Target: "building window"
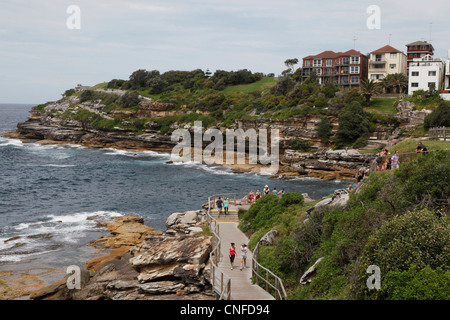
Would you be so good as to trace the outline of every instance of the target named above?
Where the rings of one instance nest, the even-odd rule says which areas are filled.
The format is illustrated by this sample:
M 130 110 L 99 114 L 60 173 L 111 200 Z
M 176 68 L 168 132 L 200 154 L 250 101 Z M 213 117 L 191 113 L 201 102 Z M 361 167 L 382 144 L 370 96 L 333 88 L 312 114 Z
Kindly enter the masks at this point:
M 434 82 L 429 82 L 428 85 L 429 88 L 433 87 L 436 88 L 436 83 Z
M 426 45 L 422 45 L 421 48 L 421 50 L 427 50 L 427 46 Z
M 342 62 L 344 65 L 348 65 L 349 63 L 349 58 L 342 58 Z
M 436 76 L 437 75 L 436 71 L 430 71 L 428 72 L 428 76 L 432 77 L 430 76 Z
M 359 74 L 359 66 L 351 66 L 350 69 L 350 73 L 353 74 Z
M 371 77 L 372 80 L 380 80 L 384 79 L 384 75 L 382 74 L 372 74 Z
M 316 75 L 321 76 L 322 74 L 322 69 L 317 69 L 313 70 L 316 72 Z
M 326 66 L 328 67 L 332 66 L 332 60 L 326 60 Z
M 322 66 L 322 60 L 320 59 L 314 59 L 313 64 L 314 67 L 317 67 Z
M 414 71 L 410 74 L 413 76 L 419 76 L 419 72 L 418 71 Z
M 390 59 L 397 59 L 397 53 L 390 53 Z
M 357 76 L 352 76 L 351 78 L 351 82 L 352 84 L 356 84 L 359 83 L 359 77 Z
M 385 69 L 385 64 L 377 64 L 373 65 L 373 68 L 376 69 Z
M 305 63 L 305 67 L 310 67 L 311 65 L 311 61 L 310 60 L 306 60 Z
M 415 88 L 419 87 L 419 83 L 413 83 L 415 82 L 411 83 L 411 87 Z
M 396 64 L 390 64 L 390 69 L 394 69 L 398 66 Z
M 360 64 L 360 57 L 358 56 L 352 56 L 351 59 L 351 64 Z

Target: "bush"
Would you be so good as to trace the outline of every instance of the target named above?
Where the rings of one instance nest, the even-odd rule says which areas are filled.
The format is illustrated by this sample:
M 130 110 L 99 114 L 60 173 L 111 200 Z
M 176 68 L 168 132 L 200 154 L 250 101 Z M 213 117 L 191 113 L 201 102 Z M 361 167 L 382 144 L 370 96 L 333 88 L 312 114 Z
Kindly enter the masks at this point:
M 438 108 L 434 110 L 431 114 L 427 115 L 424 120 L 424 126 L 427 130 L 430 128 L 443 126 L 450 127 L 450 102 L 443 102 L 439 104 Z
M 343 111 L 339 117 L 339 125 L 336 136 L 336 146 L 341 147 L 347 145 L 356 141 L 360 137 L 364 135 L 369 132 L 370 125 L 369 114 L 363 111 L 363 108 L 360 103 L 356 102 L 352 102 L 346 106 Z
M 290 143 L 291 148 L 298 151 L 306 152 L 310 151 L 312 145 L 311 142 L 305 140 L 301 140 L 297 138 L 294 138 Z
M 450 270 L 444 270 L 439 267 L 433 270 L 429 265 L 422 269 L 419 269 L 416 265 L 412 265 L 407 271 L 391 271 L 387 273 L 382 285 L 381 290 L 378 294 L 378 298 L 384 298 L 388 300 L 450 300 Z
M 368 292 L 364 285 L 367 278 L 366 270 L 369 265 L 375 265 L 379 267 L 381 271 L 382 281 L 381 283 L 383 287 L 383 277 L 392 271 L 408 271 L 412 265 L 416 265 L 420 270 L 428 266 L 434 269 L 440 267 L 446 270 L 450 270 L 450 225 L 446 219 L 440 217 L 433 211 L 426 209 L 422 209 L 405 214 L 397 216 L 382 225 L 379 230 L 372 235 L 368 240 L 363 252 L 359 272 L 359 282 L 360 294 L 365 294 L 372 298 L 376 293 Z
M 361 137 L 357 139 L 355 143 L 354 143 L 352 147 L 356 149 L 362 148 L 366 146 L 367 146 L 368 142 L 368 139 L 365 137 Z

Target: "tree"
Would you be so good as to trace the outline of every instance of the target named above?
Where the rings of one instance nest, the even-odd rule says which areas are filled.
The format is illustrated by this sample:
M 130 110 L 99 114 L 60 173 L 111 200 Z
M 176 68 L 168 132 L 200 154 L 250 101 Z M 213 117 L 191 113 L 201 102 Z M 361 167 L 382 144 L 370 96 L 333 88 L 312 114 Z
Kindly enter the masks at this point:
M 366 106 L 370 106 L 370 101 L 372 96 L 380 93 L 381 91 L 380 85 L 373 80 L 366 79 L 368 80 L 363 81 L 360 88 L 361 94 L 365 97 L 366 101 Z
M 354 142 L 360 137 L 364 135 L 369 131 L 370 125 L 370 121 L 369 116 L 363 109 L 360 103 L 353 101 L 344 108 L 343 111 L 339 117 L 339 125 L 336 136 L 336 146 L 341 147 L 350 144 Z
M 294 59 L 288 59 L 284 62 L 287 67 L 291 70 L 291 73 L 294 73 L 295 71 L 295 67 L 294 67 L 297 63 L 298 65 L 299 60 L 296 58 L 292 58 Z
M 428 129 L 432 127 L 438 127 L 443 126 L 450 127 L 450 102 L 441 102 L 438 107 L 438 108 L 434 110 L 431 114 L 427 115 L 424 120 L 424 125 L 425 129 Z
M 385 77 L 382 81 L 381 83 L 383 88 L 388 92 L 395 89 L 396 93 L 401 93 L 405 91 L 408 87 L 408 77 L 405 75 L 401 73 L 396 73 L 394 74 L 390 74 Z
M 148 73 L 147 71 L 143 69 L 138 69 L 140 70 L 135 71 L 130 75 L 129 80 L 131 87 L 137 89 L 145 87 L 147 83 L 148 77 Z
M 327 143 L 329 142 L 329 139 L 331 135 L 331 126 L 328 117 L 323 117 L 321 121 L 318 126 L 318 134 L 321 139 L 322 142 Z

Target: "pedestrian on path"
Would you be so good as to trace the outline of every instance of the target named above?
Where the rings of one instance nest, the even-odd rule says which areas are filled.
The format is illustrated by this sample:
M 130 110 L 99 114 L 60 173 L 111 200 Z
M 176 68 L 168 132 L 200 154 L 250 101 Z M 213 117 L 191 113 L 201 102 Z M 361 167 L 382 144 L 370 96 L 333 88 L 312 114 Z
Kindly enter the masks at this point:
M 240 268 L 241 272 L 244 267 L 245 270 L 246 266 L 247 252 L 248 251 L 247 246 L 246 244 L 242 243 L 241 248 L 241 253 Z
M 216 203 L 218 210 L 218 216 L 220 215 L 222 211 L 223 201 L 222 202 L 221 197 L 220 196 L 216 202 Z
M 224 214 L 227 215 L 228 213 L 229 206 L 229 202 L 228 198 L 225 198 L 224 203 Z
M 234 267 L 234 263 L 236 252 L 235 243 L 231 243 L 231 245 L 229 249 L 229 256 L 231 268 L 232 271 Z

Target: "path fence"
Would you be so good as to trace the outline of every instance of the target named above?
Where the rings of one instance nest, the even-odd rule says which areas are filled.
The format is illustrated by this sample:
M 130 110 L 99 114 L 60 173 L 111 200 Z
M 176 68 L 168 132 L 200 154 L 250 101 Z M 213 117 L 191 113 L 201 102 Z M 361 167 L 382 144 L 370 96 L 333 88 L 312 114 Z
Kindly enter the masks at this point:
M 207 220 L 209 228 L 213 235 L 212 240 L 212 250 L 210 253 L 211 275 L 211 281 L 212 287 L 216 295 L 217 299 L 222 300 L 231 300 L 231 279 L 219 268 L 219 264 L 221 260 L 221 249 L 220 226 L 217 221 L 211 215 L 211 196 L 208 199 L 208 205 Z
M 231 279 L 218 267 L 221 260 L 221 239 L 219 235 L 220 227 L 216 219 L 212 218 L 211 211 L 216 205 L 216 201 L 219 197 L 222 199 L 228 198 L 230 205 L 239 206 L 250 204 L 247 198 L 247 194 L 241 193 L 228 193 L 226 194 L 219 194 L 208 197 L 208 204 L 207 221 L 211 231 L 213 234 L 213 249 L 210 254 L 211 268 L 211 277 L 213 289 L 219 299 L 231 299 Z M 259 242 L 253 251 L 252 260 L 252 276 L 254 277 L 256 285 L 258 285 L 274 296 L 278 300 L 287 300 L 287 295 L 281 279 L 268 269 L 263 266 L 258 262 L 259 250 Z
M 448 136 L 449 138 L 450 136 L 450 134 L 446 131 L 450 131 L 450 128 L 446 127 L 442 126 L 444 127 L 440 127 L 430 128 L 429 131 L 429 140 L 439 140 L 442 138 L 445 142 Z
M 287 295 L 283 284 L 281 278 L 280 278 L 268 269 L 258 263 L 259 249 L 259 242 L 258 242 L 253 252 L 252 263 L 252 275 L 255 279 L 256 286 L 257 284 L 264 288 L 268 292 L 274 295 L 276 300 L 287 300 Z M 261 281 L 264 282 L 261 285 Z

